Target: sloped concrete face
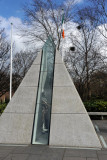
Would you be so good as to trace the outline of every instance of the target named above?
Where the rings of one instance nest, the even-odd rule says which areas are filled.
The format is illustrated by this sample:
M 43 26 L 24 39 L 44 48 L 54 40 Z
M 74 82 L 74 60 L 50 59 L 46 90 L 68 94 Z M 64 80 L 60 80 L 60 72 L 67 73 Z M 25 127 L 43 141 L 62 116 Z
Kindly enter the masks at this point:
M 72 147 L 91 148 L 101 148 L 101 145 L 94 128 L 85 108 L 77 91 L 67 70 L 63 62 L 61 62 L 61 57 L 57 51 L 56 54 L 55 66 L 54 77 L 53 93 L 52 106 L 51 118 L 50 135 L 49 146 L 68 147 Z
M 39 75 L 40 65 L 32 65 L 29 71 L 29 73 L 28 71 L 24 79 L 21 84 L 21 86 L 25 86 L 26 88 L 26 86 L 35 87 L 33 86 L 37 87 L 38 85 L 38 79 Z
M 93 127 L 89 119 L 86 114 L 52 114 L 52 124 L 50 125 L 54 126 L 51 128 L 51 134 L 55 135 L 52 137 L 51 138 L 50 142 L 52 146 L 72 147 L 90 148 L 100 148 L 101 146 L 99 141 L 97 137 Z M 56 132 L 57 129 L 57 134 Z
M 37 91 L 39 75 L 41 59 L 41 53 L 40 53 L 25 76 L 22 82 L 15 93 L 11 100 L 7 106 L 4 112 L 0 117 L 0 143 L 17 144 L 31 144 L 32 131 L 33 125 L 34 115 L 36 100 Z
M 4 113 L 10 113 L 8 112 L 15 113 L 21 113 L 34 114 L 35 106 L 35 99 L 37 92 L 37 87 L 19 87 L 11 100 L 11 101 L 8 106 L 5 110 Z M 32 106 L 31 104 L 32 101 Z
M 32 129 L 33 123 L 33 114 L 29 114 L 25 113 L 26 114 L 20 113 L 4 113 L 0 118 L 0 143 L 5 144 L 3 143 L 10 144 L 30 144 L 31 142 Z
M 77 98 L 78 94 L 75 90 L 75 95 L 72 95 L 73 91 L 74 93 L 75 88 L 73 87 L 66 87 L 66 90 L 65 87 L 54 87 L 53 92 L 54 93 L 53 96 L 53 104 L 51 104 L 55 107 L 52 108 L 52 112 L 53 114 L 56 113 L 65 113 L 63 114 L 68 113 L 69 115 L 69 113 L 73 114 L 71 113 L 86 113 L 86 111 L 82 102 L 80 99 L 80 97 Z M 75 105 L 76 102 L 76 107 Z
M 65 86 L 72 86 L 73 84 L 72 82 L 71 84 L 71 79 L 69 75 L 67 73 L 65 76 L 66 70 L 66 69 L 64 65 L 65 64 L 55 64 L 54 78 L 54 86 L 62 86 L 60 87 Z
M 42 51 L 40 51 L 33 63 L 33 65 L 39 64 L 40 66 L 41 59 Z

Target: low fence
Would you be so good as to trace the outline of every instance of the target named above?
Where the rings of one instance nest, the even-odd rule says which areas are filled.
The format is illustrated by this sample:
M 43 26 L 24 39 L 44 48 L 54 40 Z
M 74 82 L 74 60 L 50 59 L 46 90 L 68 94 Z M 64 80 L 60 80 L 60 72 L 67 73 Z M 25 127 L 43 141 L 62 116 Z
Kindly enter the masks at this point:
M 107 112 L 89 112 L 87 113 L 91 116 L 95 116 L 93 115 L 97 116 L 101 116 L 102 121 L 104 118 L 104 116 L 107 116 Z

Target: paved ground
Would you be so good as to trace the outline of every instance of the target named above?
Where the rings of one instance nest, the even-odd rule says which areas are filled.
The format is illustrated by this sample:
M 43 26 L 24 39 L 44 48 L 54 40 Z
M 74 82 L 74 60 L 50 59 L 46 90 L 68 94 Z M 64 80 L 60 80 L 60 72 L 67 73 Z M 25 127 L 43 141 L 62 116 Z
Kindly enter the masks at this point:
M 106 148 L 107 150 L 107 120 L 94 120 L 93 123 L 96 130 L 98 136 L 100 140 L 103 147 L 104 148 Z
M 101 135 L 104 139 L 104 142 L 101 141 L 102 145 L 103 145 L 103 149 L 102 150 L 98 150 L 80 149 L 71 149 L 65 148 L 67 149 L 61 148 L 50 148 L 47 146 L 34 145 L 26 146 L 0 146 L 0 160 L 107 160 L 107 148 L 104 148 L 104 144 L 103 144 L 105 142 L 106 145 L 107 141 L 107 120 L 105 121 L 93 121 L 94 125 L 96 125 L 96 129 L 98 133 L 99 139 Z

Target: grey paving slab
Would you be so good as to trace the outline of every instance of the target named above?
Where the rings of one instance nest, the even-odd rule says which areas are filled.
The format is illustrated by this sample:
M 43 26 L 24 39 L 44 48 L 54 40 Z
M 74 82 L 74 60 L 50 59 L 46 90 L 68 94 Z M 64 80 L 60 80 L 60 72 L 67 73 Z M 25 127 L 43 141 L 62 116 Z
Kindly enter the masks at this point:
M 13 147 L 8 148 L 10 147 L 7 148 L 3 147 L 4 148 L 0 147 L 0 154 L 5 154 L 6 152 L 10 153 L 10 152 L 14 151 L 15 148 Z
M 107 155 L 100 155 L 98 156 L 99 160 L 107 160 Z
M 91 150 L 83 149 L 85 150 L 81 149 L 66 149 L 64 156 L 67 157 L 86 157 L 97 158 L 97 155 L 96 150 Z
M 62 160 L 86 160 L 86 158 L 74 157 L 64 157 L 64 159 Z
M 33 154 L 41 155 L 42 154 L 45 149 L 46 151 L 46 147 L 33 147 L 35 146 L 31 147 L 32 146 L 28 147 L 24 150 L 23 154 L 24 153 Z
M 101 139 L 101 142 L 104 149 L 106 145 L 107 146 L 107 120 L 94 120 L 92 121 L 95 127 L 95 124 L 99 130 L 100 131 L 96 130 L 96 131 L 98 135 L 103 137 L 104 140 L 103 144 Z M 106 148 L 107 148 L 107 147 L 106 147 Z
M 32 155 L 27 159 L 30 160 L 62 160 L 63 157 L 55 155 L 51 156 L 53 155 L 49 156 L 51 155 L 45 155 L 47 156 L 43 155 L 39 156 L 41 155 Z
M 10 150 L 6 150 L 4 151 L 0 151 L 0 157 L 3 157 L 8 154 L 12 152 Z
M 7 156 L 12 153 L 12 152 L 15 148 L 16 147 L 4 146 L 0 146 L 0 160 L 5 158 Z
M 0 146 L 0 160 L 107 160 L 107 149 L 105 150 L 97 150 L 85 149 L 81 149 L 63 148 L 50 148 L 49 146 L 41 145 L 31 145 L 27 146 L 19 146 L 15 147 L 9 146 Z
M 16 148 L 16 146 L 9 146 L 3 145 L 5 146 L 1 145 L 0 147 L 0 151 L 3 150 L 12 150 Z
M 0 158 L 2 158 L 2 159 L 6 157 L 8 154 L 9 156 L 9 152 L 3 152 L 5 153 L 0 153 Z
M 24 146 L 18 146 L 20 147 L 16 147 L 14 150 L 13 149 L 11 153 L 14 154 L 19 154 L 17 153 L 21 154 L 25 152 L 23 151 L 28 147 Z
M 9 155 L 9 153 L 4 153 L 6 154 L 0 154 L 0 159 L 4 159 L 5 157 Z
M 59 148 L 47 148 L 47 149 L 43 151 L 42 155 L 48 156 L 52 156 L 56 155 L 58 157 L 63 157 L 64 155 L 65 149 Z
M 99 155 L 107 155 L 107 148 L 106 150 L 103 150 L 97 151 L 98 156 Z
M 28 154 L 12 154 L 8 155 L 5 159 L 4 157 L 4 160 L 27 160 L 29 156 Z
M 87 160 L 98 160 L 98 158 L 87 158 Z
M 26 160 L 41 160 L 41 156 L 39 155 L 29 155 L 28 159 Z
M 93 120 L 93 123 L 97 124 L 99 127 L 107 128 L 107 120 Z
M 93 122 L 99 127 L 100 132 L 102 132 L 102 134 L 106 134 L 107 136 L 107 120 L 99 120 L 101 121 L 97 120 L 99 121 L 94 120 Z
M 54 154 L 55 153 L 64 154 L 64 153 L 66 149 L 64 148 L 49 148 L 49 147 L 45 150 L 47 154 L 52 154 L 50 153 Z

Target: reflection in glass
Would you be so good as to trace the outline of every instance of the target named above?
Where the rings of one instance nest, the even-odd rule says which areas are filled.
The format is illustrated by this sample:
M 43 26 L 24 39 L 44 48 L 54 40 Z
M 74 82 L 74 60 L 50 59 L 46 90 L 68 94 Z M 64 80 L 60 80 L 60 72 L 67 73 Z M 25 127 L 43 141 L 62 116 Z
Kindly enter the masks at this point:
M 42 56 L 41 69 L 39 83 L 38 92 L 36 108 L 34 127 L 33 135 L 33 139 L 32 143 L 35 144 L 48 144 L 50 123 L 51 108 L 52 102 L 52 93 L 53 85 L 54 67 L 55 49 L 55 45 L 51 37 L 50 36 L 43 47 L 42 54 Z

